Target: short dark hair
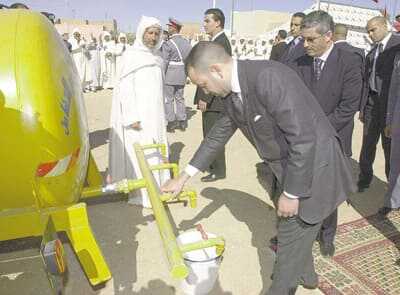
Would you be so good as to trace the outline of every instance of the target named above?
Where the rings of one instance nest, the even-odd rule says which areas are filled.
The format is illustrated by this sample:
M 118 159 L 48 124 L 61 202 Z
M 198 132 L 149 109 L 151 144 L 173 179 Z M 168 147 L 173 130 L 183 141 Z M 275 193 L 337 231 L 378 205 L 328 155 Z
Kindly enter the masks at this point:
M 191 67 L 197 71 L 205 71 L 211 64 L 216 63 L 222 63 L 228 61 L 231 57 L 226 51 L 223 46 L 215 42 L 207 41 L 200 41 L 194 46 L 185 60 L 185 71 L 187 75 Z
M 317 10 L 312 12 L 305 16 L 305 17 L 302 22 L 301 29 L 307 28 L 312 28 L 316 27 L 319 34 L 325 34 L 330 31 L 331 31 L 333 34 L 335 25 L 332 16 L 326 12 L 321 10 Z
M 306 14 L 302 12 L 297 12 L 293 14 L 292 17 L 299 17 L 303 19 L 305 18 Z
M 225 22 L 225 18 L 224 14 L 221 9 L 215 8 L 210 8 L 212 9 L 208 9 L 205 11 L 205 15 L 209 14 L 213 15 L 214 22 L 215 21 L 219 21 L 221 25 L 222 28 L 224 28 Z
M 285 39 L 287 38 L 287 31 L 285 30 L 279 30 L 277 35 L 280 37 L 278 38 Z

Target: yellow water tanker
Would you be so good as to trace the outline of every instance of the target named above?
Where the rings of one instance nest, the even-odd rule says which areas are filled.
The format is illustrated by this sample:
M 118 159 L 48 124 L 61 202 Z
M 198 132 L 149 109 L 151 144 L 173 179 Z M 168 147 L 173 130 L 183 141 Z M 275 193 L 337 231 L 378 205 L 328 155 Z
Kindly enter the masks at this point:
M 42 15 L 28 10 L 17 9 L 13 10 L 0 10 L 0 26 L 3 28 L 0 33 L 0 177 L 0 241 L 43 235 L 50 218 L 54 224 L 56 231 L 65 231 L 90 281 L 94 285 L 108 280 L 111 275 L 93 236 L 88 222 L 85 203 L 78 203 L 84 184 L 87 179 L 90 155 L 89 151 L 88 130 L 81 86 L 77 72 L 70 55 L 60 36 L 50 21 Z

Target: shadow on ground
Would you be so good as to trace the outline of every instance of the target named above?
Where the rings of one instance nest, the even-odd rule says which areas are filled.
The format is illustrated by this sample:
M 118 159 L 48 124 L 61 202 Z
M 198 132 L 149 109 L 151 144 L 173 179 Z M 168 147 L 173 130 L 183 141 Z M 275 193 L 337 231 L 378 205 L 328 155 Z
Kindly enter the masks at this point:
M 197 111 L 191 107 L 186 107 L 186 114 L 188 122 L 194 115 L 195 115 Z
M 89 134 L 89 140 L 91 149 L 93 149 L 103 145 L 106 144 L 109 138 L 110 128 L 105 128 L 107 129 L 98 130 L 94 131 Z

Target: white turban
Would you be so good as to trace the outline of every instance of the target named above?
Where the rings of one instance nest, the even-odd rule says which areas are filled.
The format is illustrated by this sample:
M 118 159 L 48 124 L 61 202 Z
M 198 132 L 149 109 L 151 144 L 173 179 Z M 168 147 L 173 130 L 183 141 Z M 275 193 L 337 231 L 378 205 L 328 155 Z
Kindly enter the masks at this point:
M 158 42 L 154 48 L 150 49 L 146 46 L 143 43 L 143 37 L 145 33 L 146 29 L 155 26 L 160 28 L 160 34 L 162 30 L 161 23 L 157 18 L 152 17 L 142 16 L 139 22 L 137 29 L 136 36 L 136 40 L 134 44 L 134 48 L 142 50 L 145 50 L 154 52 L 160 49 L 162 42 L 161 34 Z
M 127 39 L 127 37 L 125 33 L 120 33 L 118 37 L 118 41 L 120 41 L 121 38 L 123 38 Z
M 74 35 L 76 33 L 80 33 L 78 34 L 82 35 L 80 30 L 78 29 L 80 28 L 74 28 L 72 34 Z
M 107 36 L 111 38 L 111 34 L 107 31 L 103 31 L 102 36 L 102 41 L 104 42 L 108 42 L 106 41 L 105 40 L 106 35 Z

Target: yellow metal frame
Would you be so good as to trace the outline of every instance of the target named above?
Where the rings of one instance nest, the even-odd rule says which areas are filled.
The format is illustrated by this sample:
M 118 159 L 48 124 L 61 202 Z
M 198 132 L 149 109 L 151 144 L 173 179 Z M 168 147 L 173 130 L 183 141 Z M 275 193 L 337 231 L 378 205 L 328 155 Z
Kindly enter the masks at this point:
M 171 277 L 179 279 L 183 279 L 187 276 L 189 272 L 183 258 L 183 253 L 190 251 L 216 246 L 217 251 L 217 255 L 221 255 L 224 250 L 225 244 L 224 239 L 219 237 L 198 242 L 186 245 L 179 246 L 176 239 L 163 202 L 174 199 L 172 195 L 161 194 L 157 188 L 157 184 L 151 171 L 155 169 L 164 169 L 163 167 L 169 169 L 171 164 L 166 164 L 155 167 L 149 167 L 145 158 L 144 150 L 150 148 L 160 148 L 162 154 L 163 148 L 166 150 L 165 146 L 161 145 L 141 146 L 136 143 L 134 147 L 139 166 L 146 183 L 146 187 L 161 237 L 163 242 L 166 255 L 170 265 Z M 193 191 L 185 191 L 175 198 L 181 200 L 179 199 L 189 198 L 192 207 L 196 207 L 196 193 Z M 175 170 L 177 176 L 179 171 Z
M 111 279 L 111 273 L 91 230 L 88 219 L 85 203 L 78 203 L 73 205 L 38 209 L 38 207 L 4 210 L 0 212 L 0 241 L 10 240 L 32 236 L 42 236 L 50 217 L 53 221 L 57 232 L 65 231 L 72 246 L 91 284 L 96 285 Z M 167 163 L 150 167 L 145 159 L 144 150 L 155 148 L 160 149 L 162 154 L 166 155 L 166 147 L 162 145 L 150 145 L 141 147 L 138 143 L 134 147 L 143 178 L 134 180 L 125 180 L 103 187 L 97 184 L 100 182 L 92 170 L 92 183 L 97 185 L 85 188 L 82 192 L 82 199 L 97 197 L 105 194 L 116 193 L 128 193 L 137 189 L 143 188 L 147 189 L 156 221 L 161 235 L 173 278 L 184 279 L 188 274 L 188 269 L 184 262 L 183 253 L 193 250 L 216 246 L 218 256 L 223 252 L 225 243 L 223 239 L 219 237 L 187 245 L 179 246 L 167 215 L 164 202 L 179 200 L 188 200 L 193 209 L 197 204 L 197 196 L 195 191 L 184 191 L 176 197 L 170 194 L 161 194 L 153 175 L 152 171 L 157 170 L 168 169 L 172 171 L 174 177 L 178 177 L 179 171 L 177 164 Z

